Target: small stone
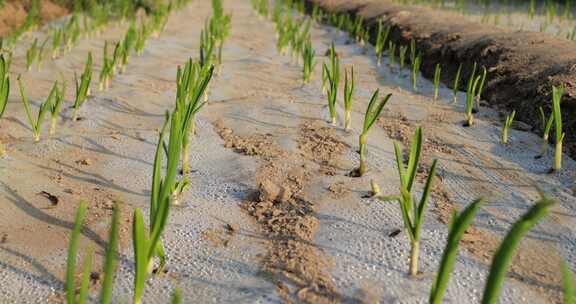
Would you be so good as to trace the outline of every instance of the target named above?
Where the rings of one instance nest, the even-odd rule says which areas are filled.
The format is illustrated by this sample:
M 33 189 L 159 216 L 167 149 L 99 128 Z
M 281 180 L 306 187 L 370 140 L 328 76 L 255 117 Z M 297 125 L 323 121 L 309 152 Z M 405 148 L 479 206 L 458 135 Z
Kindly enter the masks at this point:
M 304 300 L 306 299 L 306 295 L 309 289 L 309 287 L 307 287 L 300 289 L 297 293 L 297 295 L 298 299 L 303 301 Z
M 280 195 L 281 189 L 278 185 L 269 180 L 265 180 L 261 182 L 259 186 L 260 194 L 259 198 L 261 202 L 272 201 L 273 201 Z
M 84 159 L 77 160 L 76 163 L 80 165 L 88 166 L 92 164 L 91 160 L 88 158 L 82 158 Z
M 95 284 L 99 282 L 100 280 L 100 273 L 96 272 L 91 272 L 90 276 L 90 280 L 92 284 Z
M 225 227 L 229 232 L 236 232 L 240 230 L 239 225 L 235 224 L 227 223 Z
M 232 134 L 232 130 L 227 128 L 224 129 L 220 132 L 224 135 L 227 135 Z

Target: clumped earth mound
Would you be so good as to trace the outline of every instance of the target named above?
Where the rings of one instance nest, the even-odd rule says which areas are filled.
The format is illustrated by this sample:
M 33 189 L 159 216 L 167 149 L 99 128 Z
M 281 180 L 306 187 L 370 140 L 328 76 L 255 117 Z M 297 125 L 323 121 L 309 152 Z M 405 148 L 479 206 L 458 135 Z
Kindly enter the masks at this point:
M 0 9 L 0 38 L 5 36 L 24 23 L 31 7 L 31 0 L 8 0 L 4 4 Z M 65 7 L 57 4 L 53 1 L 47 0 L 40 0 L 40 19 L 43 24 L 51 20 L 56 19 L 69 14 L 69 10 Z
M 459 64 L 463 64 L 460 89 L 464 89 L 475 62 L 489 70 L 483 97 L 493 106 L 507 111 L 516 110 L 518 119 L 531 125 L 533 131 L 539 132 L 540 126 L 538 107 L 542 106 L 549 114 L 552 106 L 551 95 L 551 85 L 565 85 L 566 92 L 562 100 L 562 106 L 567 142 L 565 146 L 571 156 L 576 156 L 576 43 L 552 37 L 542 33 L 509 30 L 472 22 L 457 14 L 425 7 L 396 5 L 389 1 L 355 0 L 307 0 L 310 10 L 314 3 L 331 12 L 348 13 L 353 16 L 359 15 L 364 17 L 364 25 L 370 28 L 372 42 L 374 42 L 377 22 L 381 17 L 385 25 L 391 25 L 390 38 L 394 43 L 408 45 L 413 38 L 423 55 L 422 73 L 432 79 L 436 63 L 440 63 L 442 67 L 442 81 L 451 87 Z

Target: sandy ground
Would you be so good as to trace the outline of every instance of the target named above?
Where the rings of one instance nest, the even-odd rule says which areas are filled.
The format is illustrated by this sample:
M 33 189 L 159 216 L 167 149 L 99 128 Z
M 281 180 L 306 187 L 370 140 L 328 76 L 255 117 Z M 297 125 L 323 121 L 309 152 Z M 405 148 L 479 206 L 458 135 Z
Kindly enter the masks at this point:
M 418 95 L 410 92 L 408 71 L 389 71 L 386 61 L 378 68 L 372 55 L 335 30 L 321 26 L 313 27 L 313 41 L 318 54 L 323 54 L 333 39 L 345 65 L 354 65 L 359 72 L 351 133 L 329 125 L 325 98 L 320 91 L 320 63 L 310 85 L 301 86 L 301 67 L 275 51 L 274 24 L 256 17 L 247 0 L 226 2 L 226 9 L 233 13 L 231 36 L 226 44 L 223 69 L 210 86 L 210 104 L 199 114 L 198 133 L 191 148 L 192 184 L 180 207 L 174 207 L 164 238 L 169 258 L 168 273 L 151 280 L 146 289 L 146 303 L 165 303 L 174 287 L 180 287 L 188 303 L 274 303 L 286 301 L 424 303 L 447 236 L 446 220 L 451 208 L 460 208 L 481 195 L 489 199 L 464 241 L 446 298 L 447 303 L 476 303 L 481 296 L 491 254 L 510 225 L 538 198 L 535 183 L 559 200 L 551 215 L 523 241 L 520 254 L 516 257 L 502 295 L 502 303 L 556 303 L 560 301 L 560 261 L 564 258 L 573 266 L 576 251 L 573 188 L 576 163 L 566 157 L 562 174 L 548 175 L 552 154 L 535 161 L 541 140 L 534 134 L 513 129 L 509 146 L 499 144 L 501 120 L 496 112 L 483 108 L 473 128 L 463 128 L 463 97 L 453 106 L 450 90 L 441 89 L 441 99 L 433 103 L 431 84 L 420 77 Z M 60 302 L 68 237 L 77 203 L 82 198 L 90 202 L 88 222 L 83 232 L 83 248 L 94 246 L 98 254 L 103 253 L 112 200 L 123 202 L 122 257 L 115 285 L 116 301 L 130 301 L 132 281 L 132 252 L 129 240 L 129 218 L 134 207 L 147 209 L 151 167 L 157 134 L 165 110 L 173 108 L 176 66 L 197 55 L 200 28 L 210 12 L 209 1 L 196 1 L 171 17 L 165 32 L 159 38 L 150 40 L 142 57 L 132 59 L 125 74 L 116 78 L 109 92 L 95 92 L 79 112 L 83 119 L 74 125 L 69 121 L 70 109 L 64 110 L 56 137 L 34 144 L 17 91 L 13 90 L 6 115 L 0 122 L 0 135 L 7 144 L 8 156 L 0 161 L 0 236 L 0 303 L 31 303 Z M 385 194 L 396 194 L 398 187 L 392 140 L 408 143 L 415 126 L 424 126 L 426 167 L 434 157 L 440 160 L 439 176 L 422 233 L 421 276 L 416 279 L 407 277 L 408 237 L 402 230 L 400 211 L 396 203 L 382 203 L 367 197 L 370 179 L 377 180 Z M 93 51 L 98 65 L 104 40 L 120 39 L 126 28 L 111 24 L 100 37 L 84 41 L 67 56 L 46 64 L 43 72 L 25 72 L 23 56 L 16 56 L 13 73 L 21 73 L 31 98 L 37 104 L 61 72 L 70 81 L 74 72 L 81 69 L 88 51 Z M 369 174 L 358 179 L 346 175 L 358 165 L 357 138 L 364 110 L 374 89 L 394 95 L 369 137 Z M 59 197 L 57 206 L 38 194 L 43 190 Z M 27 39 L 17 49 L 21 54 Z

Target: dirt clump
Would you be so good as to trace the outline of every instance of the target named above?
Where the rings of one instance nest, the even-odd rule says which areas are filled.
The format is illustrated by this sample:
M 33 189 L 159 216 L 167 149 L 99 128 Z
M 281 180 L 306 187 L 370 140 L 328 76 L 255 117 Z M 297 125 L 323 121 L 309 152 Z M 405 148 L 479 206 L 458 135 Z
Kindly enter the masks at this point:
M 429 153 L 435 153 L 454 154 L 454 151 L 445 143 L 439 138 L 435 137 L 428 137 L 424 139 L 423 147 L 423 151 Z
M 84 166 L 90 166 L 92 164 L 92 160 L 89 158 L 83 158 L 78 160 L 77 159 L 76 164 Z
M 393 113 L 385 116 L 381 116 L 377 121 L 377 125 L 378 125 L 385 130 L 389 138 L 396 140 L 404 144 L 408 144 L 411 137 L 412 127 L 410 123 L 406 117 L 400 113 Z
M 313 161 L 321 166 L 320 172 L 325 175 L 334 175 L 336 174 L 335 170 L 339 168 L 339 156 L 347 147 L 347 145 L 338 139 L 333 128 L 318 126 L 311 123 L 305 123 L 300 125 L 298 141 L 298 147 L 303 156 L 308 159 Z
M 227 148 L 233 149 L 235 152 L 249 156 L 258 156 L 269 159 L 286 153 L 278 146 L 274 143 L 273 138 L 269 135 L 258 134 L 244 137 L 234 134 L 232 130 L 224 126 L 222 120 L 218 120 L 213 124 L 218 134 L 224 141 L 224 146 Z
M 338 183 L 331 184 L 328 188 L 329 192 L 331 193 L 334 198 L 341 198 L 346 196 L 350 194 L 351 193 L 351 189 L 343 182 L 336 182 Z
M 245 208 L 262 226 L 272 240 L 272 245 L 264 261 L 263 270 L 266 274 L 270 275 L 291 291 L 287 296 L 296 302 L 315 303 L 335 303 L 338 297 L 335 286 L 328 271 L 330 265 L 320 250 L 313 245 L 314 235 L 318 228 L 319 222 L 314 215 L 314 204 L 304 198 L 302 191 L 304 184 L 310 180 L 310 173 L 300 167 L 292 168 L 284 168 L 267 164 L 261 169 L 257 178 L 260 182 L 259 197 L 257 201 L 246 202 Z M 279 186 L 283 195 L 270 196 L 269 181 Z
M 307 199 L 304 189 L 313 177 L 309 166 L 298 157 L 281 149 L 270 138 L 263 142 L 261 135 L 238 136 L 220 121 L 214 124 L 227 147 L 239 153 L 259 157 L 265 161 L 258 170 L 255 178 L 258 189 L 243 202 L 242 208 L 258 222 L 269 239 L 268 251 L 262 260 L 262 273 L 275 283 L 277 291 L 281 298 L 288 303 L 339 303 L 339 295 L 329 271 L 331 264 L 321 250 L 314 246 L 314 235 L 318 229 L 319 221 L 315 216 L 315 204 Z M 323 160 L 330 161 L 330 156 L 339 151 L 340 146 L 322 133 L 313 135 L 310 128 L 306 128 L 306 133 L 314 145 L 304 142 L 304 153 L 319 152 Z
M 227 247 L 232 238 L 235 232 L 231 230 L 227 226 L 220 228 L 210 228 L 202 231 L 201 236 L 202 240 L 206 241 L 214 247 Z

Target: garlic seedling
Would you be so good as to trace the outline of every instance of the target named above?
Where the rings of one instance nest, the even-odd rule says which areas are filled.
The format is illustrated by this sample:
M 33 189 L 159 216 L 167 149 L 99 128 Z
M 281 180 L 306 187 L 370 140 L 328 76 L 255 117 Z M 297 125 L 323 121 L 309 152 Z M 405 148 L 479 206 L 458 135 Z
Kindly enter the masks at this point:
M 476 107 L 475 112 L 479 111 L 480 107 L 481 96 L 483 92 L 487 75 L 487 70 L 484 66 L 482 69 L 482 71 L 481 78 L 478 84 L 477 91 L 475 92 L 476 96 Z
M 209 66 L 213 65 L 214 57 L 214 52 L 215 42 L 214 38 L 211 34 L 209 28 L 208 21 L 205 25 L 201 32 L 200 39 L 200 57 L 199 62 L 202 67 Z
M 71 51 L 73 45 L 79 36 L 80 28 L 79 30 L 78 21 L 78 17 L 75 13 L 64 26 L 63 29 L 63 35 L 62 39 L 64 43 L 64 54 L 66 54 Z
M 336 101 L 337 99 L 338 83 L 334 79 L 334 77 L 329 69 L 324 62 L 323 69 L 327 78 L 328 83 L 327 92 L 327 99 L 329 112 L 332 125 L 336 125 L 337 121 Z
M 10 83 L 9 70 L 9 66 L 3 54 L 0 54 L 0 119 L 6 110 L 6 106 L 8 105 L 8 97 L 10 94 Z
M 316 65 L 315 58 L 315 51 L 312 45 L 311 39 L 307 39 L 304 45 L 303 52 L 302 51 L 303 63 L 303 80 L 305 84 L 309 83 L 311 79 L 312 73 L 313 72 Z
M 404 68 L 405 64 L 405 58 L 408 47 L 406 46 L 400 46 L 399 49 L 399 62 L 400 70 L 401 72 Z
M 175 188 L 182 143 L 181 117 L 185 114 L 174 111 L 170 118 L 168 115 L 160 133 L 154 161 L 152 180 L 150 214 L 149 226 L 146 230 L 144 219 L 140 209 L 135 209 L 133 217 L 133 244 L 135 259 L 135 275 L 133 304 L 141 304 L 145 283 L 148 277 L 154 271 L 154 258 L 159 257 L 159 264 L 157 273 L 161 273 L 166 263 L 166 258 L 161 239 L 162 234 L 167 224 L 169 214 L 171 194 Z M 165 148 L 163 139 L 169 123 L 170 125 L 169 144 Z M 163 159 L 164 149 L 166 149 L 167 154 L 166 173 L 162 177 Z
M 361 38 L 361 43 L 364 47 L 364 52 L 365 54 L 368 50 L 369 43 L 370 39 L 370 32 L 367 30 L 363 30 Z
M 48 111 L 51 105 L 51 97 L 43 103 L 41 104 L 36 118 L 34 118 L 32 112 L 29 100 L 25 93 L 25 90 L 21 80 L 20 75 L 17 79 L 19 85 L 20 93 L 25 110 L 28 120 L 34 135 L 34 139 L 37 143 L 40 139 L 42 122 L 43 122 L 45 115 Z
M 506 235 L 493 256 L 481 303 L 484 304 L 493 304 L 497 303 L 509 265 L 511 264 L 514 253 L 522 237 L 544 217 L 549 213 L 549 209 L 556 201 L 543 196 L 539 201 L 528 210 L 518 221 L 514 223 L 509 231 Z
M 352 100 L 354 94 L 355 88 L 355 80 L 354 67 L 352 66 L 349 71 L 345 70 L 344 94 L 345 121 L 345 130 L 349 130 L 351 125 Z
M 44 57 L 45 59 L 46 46 L 48 42 L 49 38 L 48 36 L 43 42 L 39 48 L 38 50 L 37 57 L 37 70 L 40 71 L 41 71 L 43 65 Z
M 60 28 L 53 30 L 52 41 L 52 59 L 57 59 L 60 55 L 62 40 L 63 32 L 64 31 Z
M 509 130 L 513 122 L 515 117 L 516 111 L 514 110 L 511 114 L 506 117 L 506 120 L 503 127 L 502 134 L 502 143 L 504 144 L 508 144 Z
M 421 198 L 419 202 L 414 202 L 413 191 L 413 187 L 415 183 L 422 146 L 422 133 L 420 128 L 417 128 L 414 134 L 411 147 L 407 166 L 404 165 L 404 158 L 399 144 L 395 142 L 395 152 L 398 171 L 400 178 L 400 194 L 393 196 L 385 196 L 379 197 L 380 200 L 387 201 L 398 201 L 400 205 L 404 226 L 407 233 L 410 239 L 411 249 L 409 267 L 409 274 L 413 276 L 417 275 L 420 247 L 420 232 L 423 221 L 425 211 L 432 188 L 432 182 L 436 173 L 437 160 L 434 160 L 430 169 Z
M 309 18 L 303 25 L 301 25 L 295 33 L 292 39 L 292 47 L 293 55 L 296 60 L 296 63 L 298 63 L 298 59 L 302 52 L 306 41 L 311 41 L 310 32 L 311 25 L 311 21 Z
M 183 194 L 190 186 L 191 185 L 189 179 L 186 177 L 184 177 L 176 183 L 171 195 L 171 200 L 172 204 L 176 206 L 180 206 L 181 205 L 181 201 Z
M 113 208 L 112 218 L 109 231 L 108 243 L 106 247 L 103 269 L 104 276 L 102 281 L 102 285 L 100 295 L 100 304 L 108 304 L 112 303 L 112 296 L 114 280 L 114 275 L 117 264 L 117 252 L 119 240 L 119 233 L 120 209 L 118 203 L 115 201 Z
M 441 259 L 440 266 L 432 285 L 429 301 L 430 304 L 441 304 L 443 297 L 448 285 L 449 279 L 455 263 L 459 244 L 466 231 L 483 203 L 483 199 L 477 199 L 466 207 L 462 212 L 458 213 L 455 211 L 452 212 L 452 216 L 449 225 L 449 231 L 445 248 Z
M 355 19 L 354 22 L 353 28 L 352 35 L 356 40 L 357 42 L 361 42 L 362 34 L 363 29 L 364 31 L 363 24 L 364 19 L 362 15 L 357 14 Z
M 277 24 L 280 22 L 284 13 L 284 5 L 282 2 L 276 1 L 275 0 L 274 7 L 272 10 L 272 21 Z M 316 17 L 319 9 L 317 5 L 315 5 L 312 14 L 312 19 L 317 21 Z
M 363 128 L 362 132 L 359 137 L 360 164 L 357 170 L 357 176 L 363 176 L 367 170 L 366 159 L 367 137 L 370 129 L 378 119 L 384 108 L 387 103 L 392 95 L 393 94 L 388 94 L 383 98 L 379 101 L 379 90 L 376 90 L 373 94 L 370 101 L 365 113 Z
M 177 91 L 176 108 L 178 112 L 182 114 L 180 127 L 183 134 L 182 140 L 182 169 L 185 174 L 189 173 L 189 136 L 195 134 L 195 116 L 206 103 L 206 101 L 202 102 L 201 99 L 205 92 L 213 75 L 214 66 L 207 67 L 203 67 L 199 64 L 194 62 L 190 59 L 187 63 L 185 68 L 179 75 L 177 83 Z
M 542 125 L 543 129 L 542 130 L 543 134 L 542 135 L 543 142 L 542 143 L 540 155 L 539 155 L 535 158 L 540 158 L 544 156 L 547 152 L 548 147 L 549 143 L 549 136 L 553 122 L 554 122 L 554 115 L 552 112 L 546 120 L 545 115 L 543 108 L 539 106 L 539 112 Z
M 335 126 L 337 120 L 336 103 L 338 91 L 340 75 L 340 61 L 337 54 L 335 48 L 334 43 L 332 41 L 329 56 L 330 54 L 330 68 L 325 64 L 323 65 L 323 69 L 326 76 L 328 85 L 327 89 L 328 93 L 327 99 L 331 118 L 331 123 Z
M 76 213 L 74 226 L 71 234 L 68 251 L 65 286 L 66 292 L 66 299 L 68 304 L 72 304 L 79 303 L 79 304 L 86 303 L 88 295 L 87 294 L 87 286 L 89 281 L 90 269 L 92 258 L 92 250 L 89 251 L 85 259 L 80 285 L 80 291 L 77 297 L 76 292 L 77 288 L 75 283 L 76 271 L 76 261 L 78 253 L 79 240 L 80 238 L 82 225 L 87 211 L 87 205 L 85 202 L 81 201 Z
M 395 44 L 391 41 L 389 41 L 388 53 L 389 61 L 389 67 L 391 71 L 393 70 L 395 63 L 396 44 Z
M 381 59 L 384 51 L 387 44 L 388 37 L 390 30 L 390 26 L 387 26 L 383 29 L 382 20 L 378 20 L 378 25 L 376 37 L 375 52 L 377 59 L 377 66 L 381 66 Z
M 64 99 L 64 96 L 66 88 L 66 84 L 64 81 L 61 87 L 59 85 L 57 81 L 56 81 L 53 86 L 49 95 L 48 100 L 50 100 L 50 104 L 49 108 L 51 115 L 51 121 L 49 135 L 54 135 L 55 134 L 58 116 L 60 112 L 62 103 Z
M 321 13 L 322 15 L 322 12 L 319 7 L 318 4 L 313 4 L 311 16 L 313 18 L 311 19 L 318 23 L 320 22 L 322 18 Z
M 435 68 L 433 81 L 434 87 L 434 92 L 433 99 L 435 102 L 438 98 L 439 94 L 439 88 L 441 76 L 441 68 L 440 64 L 436 64 Z
M 344 32 L 344 27 L 346 20 L 346 14 L 340 14 L 337 18 L 336 25 L 335 25 L 338 30 L 342 33 Z
M 566 262 L 562 262 L 561 269 L 562 267 L 563 283 L 563 290 L 564 304 L 574 304 L 576 301 L 576 286 L 574 282 L 574 275 L 568 264 Z
M 78 79 L 75 74 L 76 95 L 73 107 L 72 121 L 77 121 L 77 113 L 80 106 L 84 103 L 87 98 L 89 94 L 90 85 L 92 78 L 92 54 L 89 52 L 88 57 L 83 74 L 82 74 L 80 79 Z
M 478 85 L 482 78 L 482 75 L 475 76 L 476 67 L 476 63 L 475 63 L 467 85 L 466 98 L 466 126 L 470 127 L 473 125 L 474 103 L 474 98 L 476 95 Z
M 87 210 L 87 204 L 83 201 L 81 201 L 76 213 L 75 222 L 70 238 L 67 260 L 66 277 L 65 287 L 67 303 L 72 304 L 83 304 L 88 302 L 88 289 L 90 280 L 93 254 L 92 246 L 88 248 L 87 253 L 84 259 L 83 268 L 79 287 L 78 289 L 75 282 L 76 276 L 76 261 L 78 253 L 79 241 L 81 233 L 82 224 L 85 218 Z M 119 228 L 120 212 L 118 204 L 115 201 L 113 209 L 112 218 L 109 232 L 108 245 L 106 246 L 104 263 L 103 268 L 103 277 L 99 303 L 104 304 L 110 304 L 112 300 L 113 283 L 115 270 L 117 262 L 117 251 L 119 236 Z
M 109 84 L 112 76 L 112 71 L 113 61 L 108 55 L 108 41 L 105 41 L 104 47 L 103 50 L 103 59 L 102 66 L 100 71 L 99 80 L 99 90 L 101 91 L 106 90 L 109 88 Z
M 528 16 L 531 21 L 534 17 L 536 12 L 536 0 L 530 0 L 529 5 L 528 12 Z
M 462 63 L 459 64 L 456 74 L 455 75 L 455 76 L 452 89 L 453 93 L 453 103 L 456 103 L 458 98 L 458 93 L 460 85 L 461 75 L 462 67 Z
M 122 54 L 122 58 L 121 63 L 122 61 L 120 72 L 121 74 L 125 72 L 125 68 L 129 62 L 130 56 L 135 44 L 136 38 L 137 33 L 136 28 L 134 23 L 132 23 L 125 36 L 123 41 L 122 42 L 123 45 L 122 50 L 123 50 Z
M 282 55 L 286 54 L 286 49 L 292 39 L 296 27 L 293 23 L 291 15 L 285 15 L 284 18 L 280 18 L 276 25 L 277 36 L 278 34 L 276 45 L 277 51 Z
M 38 51 L 38 40 L 39 39 L 35 38 L 32 44 L 28 49 L 26 52 L 26 67 L 28 71 L 30 71 L 32 67 L 32 65 L 34 61 L 37 57 Z
M 171 304 L 181 304 L 182 302 L 182 298 L 180 289 L 176 288 L 178 289 L 175 289 L 172 295 Z
M 149 28 L 149 27 L 146 23 L 142 23 L 136 39 L 134 48 L 137 55 L 140 56 L 143 54 L 146 43 L 150 35 Z
M 421 55 L 418 55 L 412 65 L 412 81 L 413 91 L 416 92 L 417 90 L 417 79 L 420 69 L 420 67 L 422 63 L 422 59 Z
M 0 119 L 1 119 L 6 109 L 9 95 L 10 91 L 9 67 L 5 59 L 3 54 L 0 54 Z M 0 157 L 4 156 L 5 152 L 5 148 L 0 140 Z
M 123 49 L 123 45 L 121 42 L 117 42 L 115 45 L 114 51 L 112 57 L 111 68 L 110 75 L 112 76 L 116 75 L 117 70 L 122 64 L 122 59 L 124 50 Z
M 563 141 L 565 136 L 565 132 L 563 132 L 561 107 L 560 103 L 564 92 L 564 88 L 560 86 L 560 87 L 553 86 L 552 90 L 553 106 L 553 114 L 555 126 L 555 156 L 553 170 L 557 171 L 561 170 L 562 164 L 562 153 Z
M 411 64 L 414 64 L 416 60 L 417 54 L 416 41 L 413 39 L 411 39 L 410 44 L 410 60 Z
M 370 183 L 371 187 L 371 196 L 373 197 L 377 197 L 381 195 L 381 192 L 380 187 L 377 182 L 373 179 L 372 179 Z
M 212 35 L 214 36 L 215 42 L 217 49 L 217 64 L 220 70 L 222 63 L 222 58 L 224 41 L 229 35 L 230 28 L 231 24 L 231 15 L 225 15 L 224 12 L 222 0 L 212 0 L 213 18 Z

